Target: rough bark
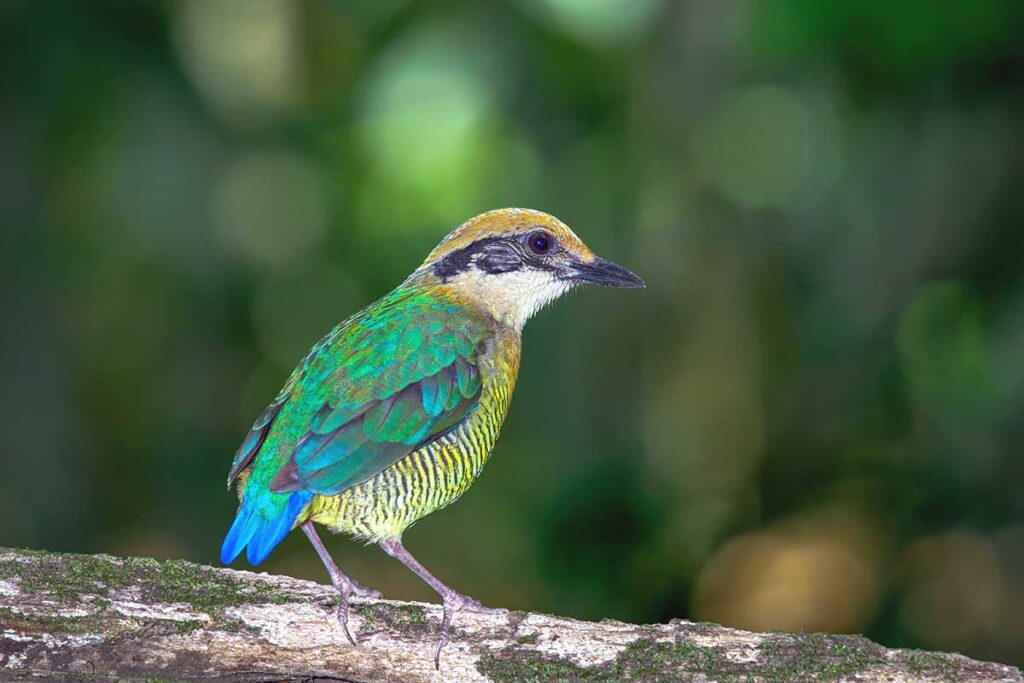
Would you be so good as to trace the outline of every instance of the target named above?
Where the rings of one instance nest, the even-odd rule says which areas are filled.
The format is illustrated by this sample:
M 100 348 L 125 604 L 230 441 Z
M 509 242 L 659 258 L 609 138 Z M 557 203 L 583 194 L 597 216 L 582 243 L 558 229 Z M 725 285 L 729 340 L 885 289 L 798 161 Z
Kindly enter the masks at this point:
M 0 548 L 0 678 L 7 680 L 199 680 L 467 681 L 780 680 L 933 680 L 1022 681 L 1021 672 L 1011 666 L 973 661 L 960 655 L 888 649 L 857 636 L 811 634 L 751 633 L 713 625 L 676 621 L 661 625 L 636 625 L 610 621 L 594 623 L 529 613 L 497 616 L 457 613 L 451 644 L 443 651 L 440 672 L 433 668 L 432 651 L 441 614 L 438 605 L 356 599 L 350 624 L 361 640 L 358 647 L 349 646 L 332 615 L 337 598 L 331 587 L 289 578 L 207 567 L 184 562 L 61 554 Z

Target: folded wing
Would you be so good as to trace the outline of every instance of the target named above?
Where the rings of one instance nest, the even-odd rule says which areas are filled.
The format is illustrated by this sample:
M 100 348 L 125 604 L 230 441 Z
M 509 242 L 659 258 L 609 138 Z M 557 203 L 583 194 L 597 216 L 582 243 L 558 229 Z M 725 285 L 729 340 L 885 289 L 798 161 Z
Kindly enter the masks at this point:
M 309 396 L 325 395 L 288 458 L 270 483 L 272 492 L 308 491 L 323 495 L 334 495 L 370 479 L 396 461 L 459 424 L 477 407 L 482 386 L 478 362 L 479 345 L 491 334 L 490 325 L 455 306 L 427 300 L 383 309 L 372 320 L 358 321 L 335 342 L 322 350 L 330 369 L 317 369 L 322 359 L 314 358 L 309 361 L 308 375 L 323 378 L 323 386 L 309 387 L 300 379 L 298 391 L 301 400 L 309 400 Z

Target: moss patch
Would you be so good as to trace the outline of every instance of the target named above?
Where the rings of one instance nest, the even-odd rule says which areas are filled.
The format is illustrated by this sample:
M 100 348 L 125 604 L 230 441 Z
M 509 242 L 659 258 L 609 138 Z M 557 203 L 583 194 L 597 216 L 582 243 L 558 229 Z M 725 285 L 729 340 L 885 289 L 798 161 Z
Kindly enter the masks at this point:
M 364 619 L 363 630 L 371 630 L 384 628 L 411 635 L 419 635 L 430 628 L 428 624 L 425 608 L 419 605 L 400 605 L 380 603 L 355 604 L 350 607 L 353 613 L 360 615 Z
M 48 615 L 41 615 L 27 614 L 8 608 L 0 608 L 0 628 L 9 629 L 27 633 L 55 633 L 76 635 L 95 631 L 104 621 L 103 617 L 95 614 L 79 617 L 59 617 Z
M 813 678 L 817 680 L 836 680 L 852 673 L 885 663 L 884 648 L 858 636 L 837 636 L 818 634 L 800 634 L 794 636 L 776 635 L 760 647 L 761 655 L 756 663 L 756 673 L 768 680 L 777 681 L 791 680 L 795 678 Z
M 419 626 L 427 624 L 426 613 L 424 607 L 417 605 L 388 605 L 389 609 L 394 619 L 396 627 L 402 630 L 410 626 Z
M 569 660 L 550 656 L 522 646 L 511 646 L 498 653 L 485 655 L 477 663 L 478 670 L 495 682 L 525 681 L 538 683 L 553 680 L 592 683 L 609 683 L 626 680 L 671 680 L 683 672 L 709 671 L 717 668 L 719 656 L 713 648 L 703 648 L 684 642 L 657 642 L 650 638 L 640 638 L 625 648 L 614 661 L 592 667 L 582 667 Z
M 62 602 L 79 601 L 86 595 L 93 596 L 93 604 L 102 601 L 108 605 L 110 591 L 138 588 L 146 602 L 184 603 L 199 611 L 217 613 L 228 607 L 239 605 L 294 602 L 295 598 L 279 592 L 266 583 L 240 580 L 225 576 L 210 568 L 178 560 L 161 562 L 151 559 L 123 559 L 102 555 L 95 556 L 17 551 L 17 555 L 3 555 L 4 550 L 0 549 L 0 579 L 16 579 L 24 590 L 48 593 Z
M 80 616 L 58 616 L 43 614 L 24 613 L 8 608 L 0 608 L 0 628 L 11 629 L 24 633 L 60 635 L 81 635 L 102 632 L 108 634 L 126 634 L 143 628 L 149 635 L 186 635 L 203 627 L 204 623 L 199 620 L 183 620 L 129 617 L 115 613 L 109 613 L 104 610 Z
M 592 677 L 593 671 L 579 666 L 568 660 L 546 656 L 531 650 L 507 648 L 496 654 L 487 654 L 480 658 L 476 665 L 479 672 L 496 683 L 507 683 L 511 682 L 536 683 L 551 681 L 584 681 L 611 680 Z
M 765 681 L 815 680 L 834 681 L 883 664 L 890 667 L 904 657 L 906 669 L 925 676 L 944 676 L 956 669 L 947 655 L 926 653 L 898 653 L 895 661 L 886 658 L 884 648 L 858 636 L 836 636 L 816 634 L 776 635 L 758 647 L 758 658 L 751 661 L 732 661 L 721 648 L 698 645 L 683 638 L 675 641 L 658 641 L 648 637 L 638 639 L 623 650 L 614 661 L 591 667 L 582 667 L 569 660 L 551 656 L 523 646 L 530 643 L 521 642 L 494 654 L 485 655 L 477 663 L 478 670 L 495 682 L 530 681 L 537 682 L 553 680 L 587 683 L 607 683 L 632 680 L 650 681 L 677 680 L 681 677 L 701 675 L 717 681 L 733 681 L 754 678 Z
M 216 625 L 223 631 L 234 633 L 251 633 L 259 636 L 261 632 L 259 628 L 246 624 L 240 620 L 228 618 L 221 618 L 216 621 Z
M 956 680 L 971 676 L 970 671 L 965 671 L 962 662 L 947 654 L 912 650 L 899 651 L 898 658 L 905 666 L 907 670 L 922 677 L 936 678 L 943 680 Z M 990 665 L 985 663 L 977 662 L 972 664 L 980 668 L 975 670 L 987 669 Z
M 176 560 L 161 562 L 151 559 L 123 559 L 102 555 L 94 556 L 0 549 L 0 579 L 16 581 L 22 590 L 48 596 L 67 606 L 86 606 L 95 609 L 88 615 L 70 617 L 27 614 L 8 609 L 0 609 L 0 625 L 22 631 L 70 634 L 75 635 L 99 632 L 127 633 L 142 628 L 150 634 L 187 635 L 203 627 L 203 621 L 132 617 L 109 611 L 114 591 L 137 590 L 145 603 L 183 603 L 198 612 L 209 614 L 224 630 L 259 634 L 259 630 L 224 615 L 227 608 L 240 605 L 295 602 L 297 598 L 277 590 L 268 583 L 233 578 L 210 568 Z

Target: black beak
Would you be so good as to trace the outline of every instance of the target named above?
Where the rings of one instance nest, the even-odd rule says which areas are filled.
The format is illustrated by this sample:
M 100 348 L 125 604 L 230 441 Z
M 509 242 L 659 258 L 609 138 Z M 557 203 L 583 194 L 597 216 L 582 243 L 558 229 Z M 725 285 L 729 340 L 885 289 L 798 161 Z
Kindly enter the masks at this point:
M 595 257 L 589 261 L 583 261 L 573 264 L 566 278 L 581 283 L 591 283 L 606 286 L 628 288 L 642 288 L 646 286 L 643 280 L 628 270 L 612 262 L 600 257 Z

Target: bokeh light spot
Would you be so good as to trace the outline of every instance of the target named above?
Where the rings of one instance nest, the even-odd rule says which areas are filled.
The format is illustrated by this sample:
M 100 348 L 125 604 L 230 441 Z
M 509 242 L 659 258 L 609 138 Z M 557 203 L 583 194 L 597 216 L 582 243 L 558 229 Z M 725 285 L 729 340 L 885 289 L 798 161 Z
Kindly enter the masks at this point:
M 291 151 L 255 151 L 240 157 L 227 167 L 217 187 L 214 206 L 214 223 L 227 249 L 241 258 L 256 265 L 278 265 L 285 264 L 306 253 L 320 242 L 326 234 L 329 211 L 325 182 L 319 169 L 307 159 Z
M 620 0 L 527 0 L 527 5 L 535 7 L 538 14 L 548 19 L 554 24 L 577 38 L 599 45 L 613 44 L 637 38 L 652 24 L 662 9 L 662 0 L 631 0 L 624 2 Z
M 187 73 L 203 97 L 217 113 L 230 122 L 247 123 L 258 122 L 293 106 L 301 95 L 305 81 L 302 62 L 302 40 L 299 17 L 300 4 L 286 0 L 190 0 L 171 6 L 176 9 L 176 46 Z
M 789 90 L 776 86 L 755 86 L 735 91 L 703 124 L 695 128 L 694 149 L 697 163 L 706 179 L 727 198 L 744 208 L 767 208 L 782 205 L 795 193 L 808 175 L 814 160 L 811 118 L 804 103 Z
M 460 164 L 471 153 L 473 139 L 493 102 L 494 94 L 488 84 L 481 63 L 481 55 L 472 42 L 458 37 L 451 26 L 440 26 L 411 37 L 385 58 L 367 94 L 361 125 L 370 153 L 385 172 L 413 183 L 429 182 L 430 178 Z
M 471 29 L 454 22 L 432 24 L 403 38 L 381 59 L 367 85 L 364 104 L 356 127 L 369 165 L 359 224 L 372 229 L 423 230 L 435 222 L 450 224 L 487 207 L 481 202 L 499 181 L 514 186 L 523 178 L 533 175 L 537 165 L 531 145 L 519 135 L 516 128 L 503 120 L 499 107 L 500 83 L 493 53 L 480 40 L 484 27 Z
M 725 544 L 706 565 L 697 582 L 694 599 L 696 618 L 756 631 L 808 631 L 847 632 L 863 630 L 878 594 L 878 574 L 871 550 L 875 542 L 857 513 L 843 510 L 829 514 L 811 515 L 790 524 L 738 537 Z

